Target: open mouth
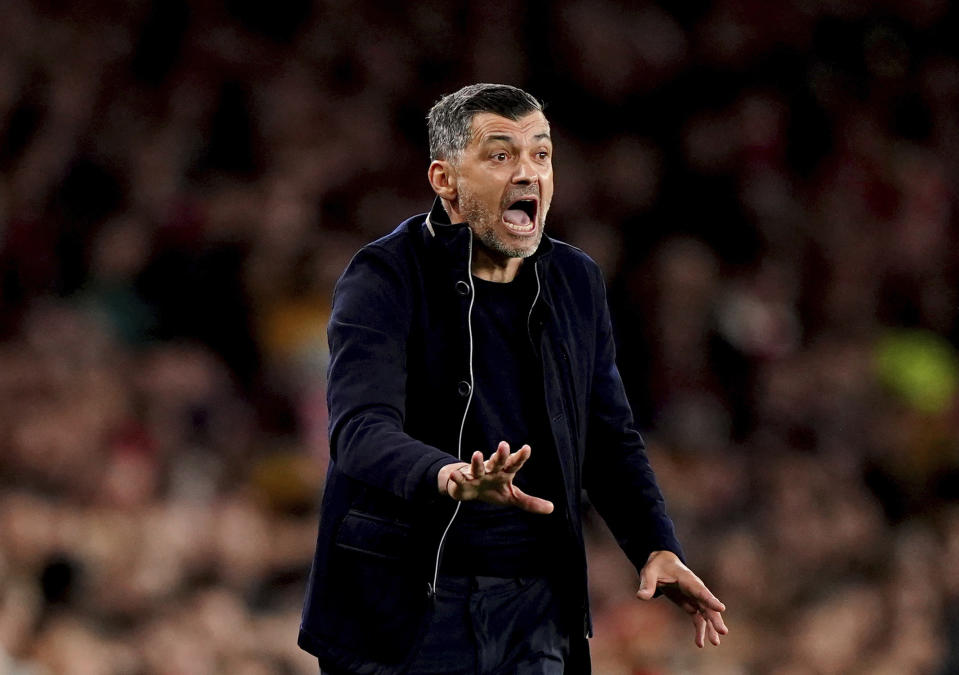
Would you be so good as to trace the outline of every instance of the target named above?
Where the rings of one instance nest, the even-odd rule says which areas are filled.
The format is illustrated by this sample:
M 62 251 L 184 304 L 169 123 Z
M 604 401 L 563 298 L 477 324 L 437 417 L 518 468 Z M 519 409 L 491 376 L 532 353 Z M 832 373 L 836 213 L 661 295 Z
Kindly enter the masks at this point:
M 509 230 L 518 234 L 528 234 L 534 232 L 536 228 L 536 217 L 538 206 L 538 202 L 534 199 L 521 199 L 512 203 L 504 212 L 503 219 Z

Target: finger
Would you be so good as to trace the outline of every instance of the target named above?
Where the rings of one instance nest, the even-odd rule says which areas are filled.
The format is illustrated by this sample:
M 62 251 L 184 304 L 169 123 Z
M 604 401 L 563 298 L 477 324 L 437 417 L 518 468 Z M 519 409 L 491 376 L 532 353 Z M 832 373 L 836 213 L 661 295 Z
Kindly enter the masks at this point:
M 448 494 L 454 499 L 461 501 L 466 501 L 475 498 L 476 490 L 470 483 L 471 478 L 462 472 L 463 471 L 453 471 L 450 475 L 450 479 L 453 483 L 448 490 Z
M 680 585 L 684 593 L 697 601 L 701 608 L 720 612 L 725 611 L 726 607 L 717 597 L 713 595 L 701 580 L 691 572 L 679 579 Z
M 691 594 L 697 600 L 702 608 L 718 612 L 722 612 L 726 610 L 725 605 L 715 596 L 700 582 L 701 589 L 699 589 Z
M 498 445 L 497 448 L 486 463 L 486 472 L 491 473 L 501 470 L 509 457 L 509 444 L 502 440 Z
M 482 477 L 486 473 L 485 464 L 483 458 L 483 454 L 479 451 L 477 451 L 472 454 L 470 465 L 470 471 L 473 477 L 476 478 Z
M 706 622 L 701 614 L 696 613 L 693 617 L 696 632 L 695 643 L 699 648 L 703 648 L 705 645 Z
M 529 495 L 514 485 L 512 489 L 513 498 L 512 503 L 519 508 L 529 512 L 546 515 L 551 513 L 554 509 L 553 503 L 547 500 Z
M 462 501 L 462 488 L 451 475 L 447 484 L 447 495 L 451 498 L 458 501 Z
M 658 580 L 655 571 L 649 565 L 645 565 L 641 571 L 640 576 L 640 588 L 636 595 L 640 600 L 650 600 L 656 592 Z
M 707 619 L 716 631 L 718 633 L 722 635 L 728 634 L 728 628 L 725 624 L 722 616 L 719 612 L 707 611 L 705 615 Z
M 710 621 L 705 621 L 706 629 L 708 638 L 711 644 L 718 646 L 720 645 L 720 637 L 718 632 Z
M 503 471 L 507 473 L 515 473 L 523 466 L 530 456 L 531 452 L 531 448 L 528 444 L 524 444 L 520 449 L 508 457 L 503 467 Z

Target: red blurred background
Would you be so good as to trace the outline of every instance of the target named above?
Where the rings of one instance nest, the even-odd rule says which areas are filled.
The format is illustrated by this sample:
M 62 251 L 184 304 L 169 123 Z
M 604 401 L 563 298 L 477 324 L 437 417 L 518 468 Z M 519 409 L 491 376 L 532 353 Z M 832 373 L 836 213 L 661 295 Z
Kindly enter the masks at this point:
M 294 646 L 302 593 L 314 543 L 318 499 L 328 456 L 324 394 L 325 328 L 332 286 L 354 249 L 431 205 L 424 114 L 437 98 L 475 80 L 515 83 L 545 100 L 556 140 L 557 193 L 547 228 L 593 255 L 607 275 L 624 377 L 691 564 L 727 604 L 731 633 L 718 650 L 697 651 L 682 613 L 664 602 L 637 603 L 635 574 L 595 517 L 589 522 L 595 670 L 599 675 L 944 675 L 959 672 L 959 237 L 956 214 L 959 156 L 959 8 L 944 0 L 832 0 L 643 2 L 543 1 L 379 3 L 372 1 L 3 0 L 0 23 L 0 673 L 315 674 L 315 661 Z

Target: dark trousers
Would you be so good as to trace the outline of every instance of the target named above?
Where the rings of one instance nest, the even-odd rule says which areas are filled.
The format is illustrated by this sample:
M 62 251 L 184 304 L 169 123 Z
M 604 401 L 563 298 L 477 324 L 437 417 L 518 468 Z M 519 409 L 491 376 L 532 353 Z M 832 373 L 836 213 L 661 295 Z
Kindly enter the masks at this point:
M 457 577 L 440 577 L 437 587 L 435 612 L 420 649 L 410 667 L 407 675 L 563 675 L 570 645 L 569 635 L 563 624 L 559 598 L 546 578 Z M 335 675 L 330 671 L 323 670 L 320 675 Z

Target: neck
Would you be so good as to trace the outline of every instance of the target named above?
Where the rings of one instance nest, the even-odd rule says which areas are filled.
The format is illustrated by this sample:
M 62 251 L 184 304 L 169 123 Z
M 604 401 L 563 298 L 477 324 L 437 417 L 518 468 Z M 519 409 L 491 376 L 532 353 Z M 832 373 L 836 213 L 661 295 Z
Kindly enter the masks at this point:
M 500 283 L 509 283 L 515 279 L 525 259 L 501 256 L 490 250 L 474 239 L 474 252 L 472 263 L 471 273 L 482 280 Z

